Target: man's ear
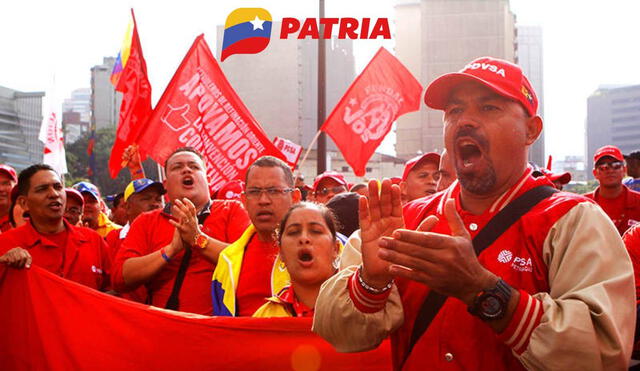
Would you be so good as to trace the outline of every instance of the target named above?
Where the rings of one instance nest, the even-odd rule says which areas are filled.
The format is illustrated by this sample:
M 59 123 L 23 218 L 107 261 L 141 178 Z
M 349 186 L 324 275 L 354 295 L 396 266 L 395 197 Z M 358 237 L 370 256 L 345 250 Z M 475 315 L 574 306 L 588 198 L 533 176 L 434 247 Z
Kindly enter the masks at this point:
M 527 119 L 526 124 L 526 145 L 530 145 L 534 143 L 538 139 L 543 129 L 543 123 L 540 117 L 536 115 Z
M 25 212 L 29 211 L 28 207 L 27 206 L 26 197 L 22 195 L 19 195 L 16 200 L 16 202 Z

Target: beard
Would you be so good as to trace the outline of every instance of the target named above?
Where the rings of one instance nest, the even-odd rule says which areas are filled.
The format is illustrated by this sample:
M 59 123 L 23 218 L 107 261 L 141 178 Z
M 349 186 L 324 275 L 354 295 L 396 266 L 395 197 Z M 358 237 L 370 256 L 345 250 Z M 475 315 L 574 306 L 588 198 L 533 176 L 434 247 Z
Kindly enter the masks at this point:
M 486 171 L 480 174 L 472 173 L 467 173 L 461 172 L 459 168 L 456 167 L 456 171 L 458 175 L 458 179 L 462 187 L 463 187 L 468 191 L 474 194 L 481 195 L 487 194 L 491 192 L 495 186 L 497 179 L 496 173 L 492 163 L 489 162 Z

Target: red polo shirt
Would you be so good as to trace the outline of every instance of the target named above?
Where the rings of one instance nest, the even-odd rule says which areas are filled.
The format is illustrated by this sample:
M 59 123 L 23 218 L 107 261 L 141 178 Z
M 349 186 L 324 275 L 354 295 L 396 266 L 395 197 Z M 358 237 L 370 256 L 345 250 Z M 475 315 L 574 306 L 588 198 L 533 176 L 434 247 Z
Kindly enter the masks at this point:
M 272 292 L 271 285 L 271 274 L 276 257 L 278 253 L 278 247 L 277 242 L 273 241 L 265 242 L 259 240 L 255 233 L 246 247 L 244 254 L 236 291 L 237 316 L 252 316 L 264 303 L 266 299 L 270 297 Z
M 116 254 L 113 270 L 113 280 L 115 289 L 122 292 L 127 291 L 122 274 L 122 267 L 125 261 L 130 258 L 148 255 L 170 244 L 172 239 L 175 228 L 169 223 L 169 215 L 163 210 L 155 210 L 140 215 L 135 219 L 125 239 Z M 208 261 L 197 250 L 192 253 L 179 296 L 179 310 L 198 314 L 209 315 L 213 312 L 210 287 L 212 276 L 215 266 Z M 206 235 L 224 242 L 232 242 L 239 238 L 249 224 L 248 215 L 243 207 L 238 201 L 224 200 L 213 200 L 210 207 L 210 214 L 205 221 L 202 230 Z M 146 286 L 151 297 L 151 304 L 158 307 L 164 308 L 171 293 L 184 254 L 184 250 L 172 258 L 170 262 L 148 282 Z
M 640 193 L 623 186 L 623 190 L 617 197 L 610 199 L 602 197 L 599 192 L 599 187 L 591 193 L 584 194 L 584 196 L 594 200 L 602 208 L 612 221 L 622 236 L 628 228 L 636 223 L 640 222 Z
M 295 294 L 293 286 L 290 286 L 285 288 L 277 295 L 284 305 L 287 305 L 292 311 L 294 317 L 313 317 L 314 313 L 314 308 L 311 308 L 306 305 L 298 300 Z
M 10 230 L 0 235 L 0 256 L 15 247 L 21 247 L 25 249 L 31 254 L 34 264 L 62 277 L 99 290 L 106 290 L 109 286 L 110 261 L 108 254 L 108 248 L 104 240 L 94 231 L 88 228 L 73 226 L 64 219 L 65 231 L 60 233 L 49 235 L 41 234 L 29 223 L 15 229 Z
M 8 214 L 0 218 L 0 233 L 5 232 L 13 228 L 9 220 L 9 218 Z

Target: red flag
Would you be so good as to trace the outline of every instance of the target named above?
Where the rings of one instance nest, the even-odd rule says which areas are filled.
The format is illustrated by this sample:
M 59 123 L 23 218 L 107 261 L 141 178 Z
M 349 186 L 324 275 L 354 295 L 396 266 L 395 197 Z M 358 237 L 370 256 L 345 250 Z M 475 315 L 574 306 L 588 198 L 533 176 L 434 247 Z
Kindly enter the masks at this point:
M 159 370 L 252 370 L 256 369 L 307 370 L 391 370 L 389 342 L 385 340 L 377 349 L 359 353 L 339 353 L 328 343 L 310 331 L 312 318 L 285 318 L 211 317 L 162 309 L 133 302 L 105 294 L 57 276 L 35 265 L 28 269 L 12 269 L 0 264 L 0 324 L 3 334 L 0 338 L 0 364 L 4 370 L 62 370 L 77 369 L 110 370 L 142 369 Z
M 281 151 L 286 158 L 286 163 L 290 166 L 292 170 L 295 170 L 298 161 L 302 150 L 302 146 L 284 138 L 278 137 L 276 136 L 273 141 L 274 145 Z
M 139 147 L 148 153 L 156 162 L 163 164 L 171 153 L 178 147 L 189 146 L 201 152 L 207 160 L 207 174 L 212 194 L 228 181 L 243 178 L 248 167 L 258 158 L 264 155 L 271 155 L 285 160 L 284 155 L 273 145 L 257 122 L 230 85 L 206 43 L 204 36 L 200 35 L 196 39 L 163 94 L 147 124 L 147 129 L 138 139 Z
M 123 97 L 120 109 L 119 122 L 114 143 L 109 161 L 110 176 L 115 179 L 122 167 L 122 155 L 127 146 L 134 143 L 136 138 L 145 128 L 145 124 L 151 113 L 151 87 L 147 75 L 146 63 L 144 59 L 138 34 L 134 14 L 132 8 L 133 28 L 131 42 L 130 53 L 115 89 L 123 93 Z M 146 152 L 140 151 L 141 160 L 146 158 Z
M 363 71 L 350 86 L 320 129 L 330 136 L 340 149 L 346 161 L 352 168 L 357 176 L 365 176 L 365 165 L 391 128 L 393 122 L 401 115 L 405 113 L 415 111 L 419 109 L 422 86 L 400 61 L 392 55 L 382 46 Z

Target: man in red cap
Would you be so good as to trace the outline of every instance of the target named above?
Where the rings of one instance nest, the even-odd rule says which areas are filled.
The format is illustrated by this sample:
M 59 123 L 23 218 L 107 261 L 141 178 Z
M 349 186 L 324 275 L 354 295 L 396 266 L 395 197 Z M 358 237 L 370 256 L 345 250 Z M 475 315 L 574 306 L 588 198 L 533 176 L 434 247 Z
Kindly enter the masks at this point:
M 400 184 L 401 196 L 404 203 L 436 193 L 437 183 L 439 179 L 439 172 L 440 154 L 433 152 L 429 152 L 422 155 L 417 156 L 406 162 L 402 177 L 402 181 Z
M 9 209 L 11 205 L 11 200 L 10 195 L 12 189 L 17 182 L 17 178 L 16 171 L 10 166 L 1 163 L 0 168 L 0 233 L 8 231 L 11 227 L 9 220 Z
M 318 203 L 325 204 L 335 195 L 348 191 L 348 185 L 343 175 L 343 174 L 333 171 L 326 171 L 315 178 L 313 187 L 314 201 Z
M 585 194 L 585 196 L 596 201 L 606 213 L 615 225 L 621 236 L 631 226 L 640 222 L 640 193 L 631 190 L 625 186 L 622 182 L 627 170 L 625 165 L 624 158 L 620 150 L 616 146 L 608 145 L 598 149 L 594 155 L 594 164 L 593 175 L 599 181 L 599 186 L 592 192 Z
M 72 188 L 65 188 L 67 199 L 65 210 L 64 217 L 67 221 L 73 225 L 79 225 L 83 214 L 84 203 L 84 199 L 81 193 L 76 190 Z
M 631 263 L 618 233 L 599 207 L 583 196 L 555 190 L 545 177 L 534 178 L 527 162 L 529 148 L 542 132 L 542 120 L 537 114 L 537 97 L 519 66 L 506 61 L 485 57 L 471 62 L 458 73 L 446 74 L 433 81 L 426 90 L 425 102 L 429 107 L 444 111 L 444 144 L 453 161 L 459 180 L 444 191 L 423 199 L 424 207 L 402 212 L 399 189 L 385 178 L 379 193 L 376 181 L 370 182 L 370 199 L 361 200 L 360 214 L 362 266 L 347 266 L 324 283 L 316 301 L 313 329 L 341 351 L 362 351 L 374 348 L 390 335 L 394 368 L 410 370 L 422 368 L 476 370 L 571 369 L 626 369 L 630 360 L 635 312 L 633 273 Z

